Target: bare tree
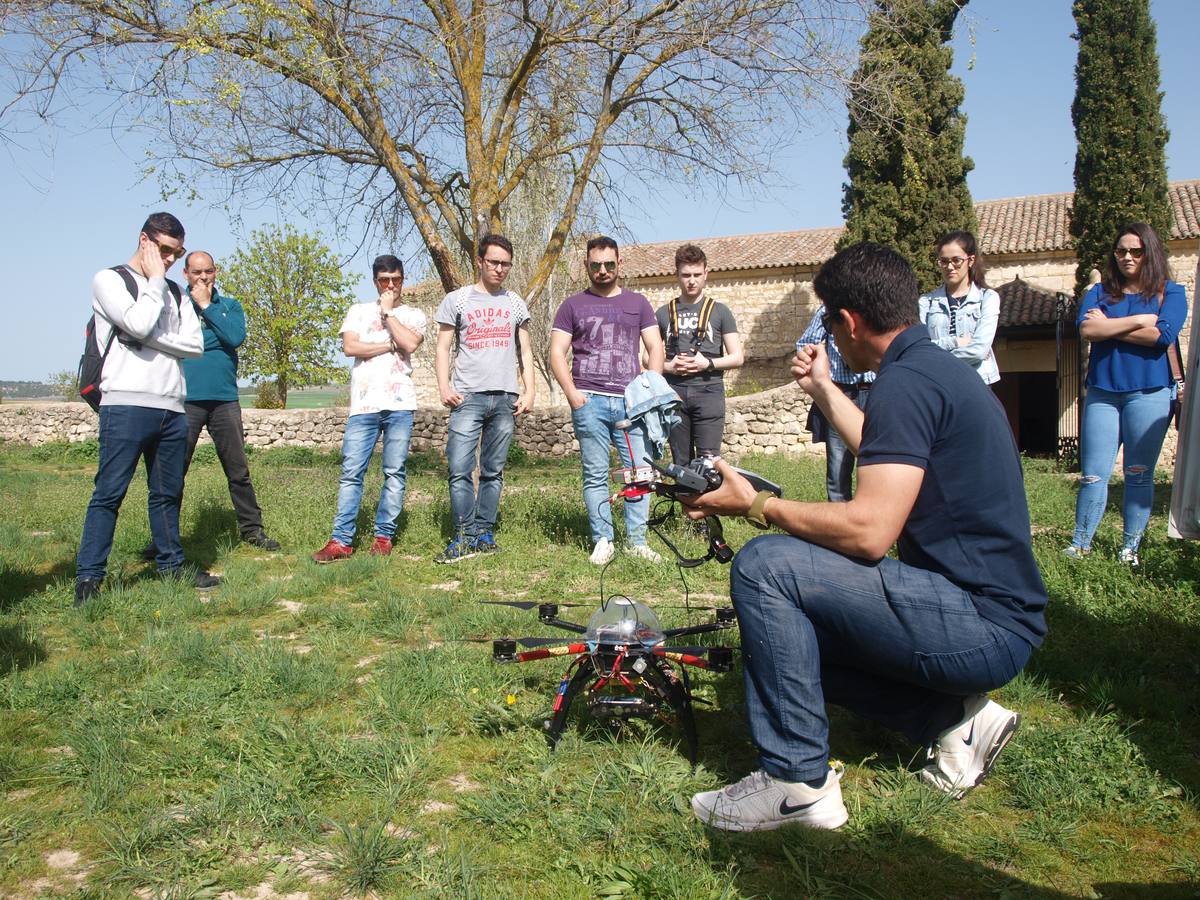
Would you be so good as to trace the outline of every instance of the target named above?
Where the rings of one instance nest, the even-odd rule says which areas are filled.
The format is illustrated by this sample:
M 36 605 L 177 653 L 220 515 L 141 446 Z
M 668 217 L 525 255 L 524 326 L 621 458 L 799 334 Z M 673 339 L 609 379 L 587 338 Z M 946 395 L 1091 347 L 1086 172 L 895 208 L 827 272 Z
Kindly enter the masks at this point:
M 112 125 L 144 125 L 163 137 L 154 163 L 168 180 L 209 167 L 242 203 L 250 196 L 312 196 L 337 225 L 360 219 L 394 237 L 415 228 L 446 291 L 471 277 L 463 263 L 480 233 L 505 230 L 506 215 L 523 184 L 537 171 L 561 173 L 564 194 L 523 290 L 537 304 L 568 240 L 581 202 L 598 184 L 636 200 L 653 182 L 670 179 L 716 193 L 732 181 L 748 185 L 769 171 L 772 152 L 790 137 L 799 113 L 842 87 L 865 16 L 865 0 L 419 0 L 397 3 L 384 0 L 227 0 L 173 4 L 160 0 L 5 0 L 0 6 L 15 99 L 4 108 L 11 140 L 13 116 L 32 112 L 37 127 L 79 91 L 94 88 L 120 97 Z

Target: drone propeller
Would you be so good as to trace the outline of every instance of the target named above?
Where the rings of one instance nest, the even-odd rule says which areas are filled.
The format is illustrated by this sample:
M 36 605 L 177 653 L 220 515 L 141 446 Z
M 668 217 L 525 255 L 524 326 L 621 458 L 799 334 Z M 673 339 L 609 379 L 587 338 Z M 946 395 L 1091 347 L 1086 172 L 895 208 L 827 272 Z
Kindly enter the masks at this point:
M 479 601 L 480 603 L 488 605 L 504 605 L 528 611 L 544 605 L 545 601 Z M 574 607 L 583 607 L 591 604 L 564 603 L 556 602 L 556 606 L 565 608 Z
M 519 638 L 509 638 L 522 646 L 528 648 L 535 648 L 555 645 L 572 643 L 573 639 L 569 638 L 564 639 L 558 638 L 534 637 L 523 637 Z M 497 638 L 467 638 L 457 639 L 458 642 L 477 643 L 493 643 Z

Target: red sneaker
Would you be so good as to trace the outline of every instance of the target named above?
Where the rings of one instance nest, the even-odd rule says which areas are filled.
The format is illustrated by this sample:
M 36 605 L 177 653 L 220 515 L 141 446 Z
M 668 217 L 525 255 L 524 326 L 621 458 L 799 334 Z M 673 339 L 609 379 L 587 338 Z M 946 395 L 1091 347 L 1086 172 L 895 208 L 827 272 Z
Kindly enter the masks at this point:
M 382 557 L 390 556 L 393 548 L 393 541 L 389 538 L 377 535 L 369 551 L 371 555 Z
M 338 541 L 331 539 L 324 547 L 313 555 L 312 558 L 315 562 L 322 564 L 329 563 L 350 558 L 353 552 L 353 548 Z

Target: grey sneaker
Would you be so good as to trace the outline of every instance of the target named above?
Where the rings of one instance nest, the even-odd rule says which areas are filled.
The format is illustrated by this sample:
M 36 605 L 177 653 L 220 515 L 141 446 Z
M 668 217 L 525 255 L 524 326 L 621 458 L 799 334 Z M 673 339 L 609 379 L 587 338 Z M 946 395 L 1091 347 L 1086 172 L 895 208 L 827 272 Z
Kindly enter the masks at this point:
M 1071 559 L 1078 560 L 1085 558 L 1091 551 L 1078 546 L 1073 545 L 1061 551 L 1063 556 Z
M 810 828 L 833 829 L 841 827 L 848 819 L 848 813 L 842 801 L 840 788 L 841 768 L 831 768 L 822 787 L 813 788 L 802 782 L 786 782 L 760 770 L 723 789 L 695 794 L 691 802 L 694 813 L 702 821 L 715 828 L 728 831 L 751 831 L 772 830 L 788 824 L 799 824 Z
M 986 695 L 975 695 L 964 699 L 964 718 L 957 724 L 941 734 L 929 752 L 931 763 L 922 770 L 921 779 L 927 784 L 959 800 L 983 781 L 990 773 L 999 755 L 1019 725 L 1021 716 L 988 699 Z

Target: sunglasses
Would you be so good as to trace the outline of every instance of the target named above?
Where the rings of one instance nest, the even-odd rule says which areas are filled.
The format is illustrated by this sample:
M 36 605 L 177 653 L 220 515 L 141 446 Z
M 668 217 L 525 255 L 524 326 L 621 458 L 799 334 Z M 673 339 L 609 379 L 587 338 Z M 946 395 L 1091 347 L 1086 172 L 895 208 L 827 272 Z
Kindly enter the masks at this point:
M 832 324 L 841 317 L 829 312 L 825 312 L 822 316 L 821 321 L 822 327 L 826 334 L 831 334 Z
M 155 238 L 147 235 L 147 238 L 153 242 L 157 247 L 163 259 L 179 259 L 186 255 L 186 248 L 182 246 L 175 248 L 169 247 L 161 243 Z
M 1145 252 L 1144 248 L 1138 247 L 1125 248 L 1119 247 L 1113 250 L 1114 258 L 1121 259 L 1128 255 L 1134 259 L 1141 259 Z
M 376 279 L 379 284 L 399 285 L 403 283 L 403 276 L 380 276 Z
M 617 266 L 617 261 L 605 261 L 601 262 L 595 261 L 588 261 L 588 270 L 593 273 L 599 273 L 602 269 L 610 273 L 615 273 Z

